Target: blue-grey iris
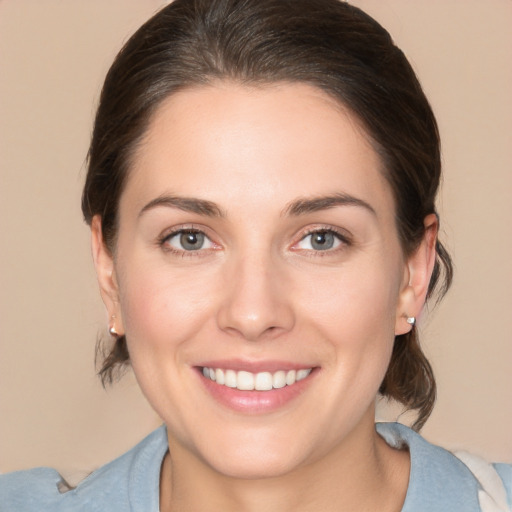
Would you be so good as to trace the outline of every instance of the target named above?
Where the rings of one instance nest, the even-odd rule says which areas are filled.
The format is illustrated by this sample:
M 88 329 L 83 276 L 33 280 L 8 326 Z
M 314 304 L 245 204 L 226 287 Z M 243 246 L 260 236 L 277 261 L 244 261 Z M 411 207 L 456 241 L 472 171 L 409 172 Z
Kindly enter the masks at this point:
M 190 251 L 198 250 L 202 248 L 204 244 L 205 236 L 203 233 L 197 232 L 183 232 L 180 236 L 180 243 L 183 249 Z

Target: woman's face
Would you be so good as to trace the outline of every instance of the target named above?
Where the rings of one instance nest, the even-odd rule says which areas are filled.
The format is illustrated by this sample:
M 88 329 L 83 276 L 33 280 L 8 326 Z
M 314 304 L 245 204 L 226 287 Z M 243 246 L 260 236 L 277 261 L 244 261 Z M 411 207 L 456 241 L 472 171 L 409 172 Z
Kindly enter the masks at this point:
M 285 84 L 253 88 L 227 83 L 186 90 L 170 97 L 159 107 L 135 156 L 120 203 L 118 239 L 111 283 L 103 284 L 107 305 L 116 318 L 116 330 L 125 333 L 135 374 L 146 397 L 167 425 L 171 444 L 177 451 L 225 474 L 252 477 L 282 474 L 331 454 L 346 453 L 373 435 L 374 399 L 389 362 L 395 334 L 406 330 L 406 306 L 410 294 L 408 263 L 402 253 L 397 234 L 392 193 L 382 173 L 380 161 L 357 121 L 319 90 L 305 84 Z

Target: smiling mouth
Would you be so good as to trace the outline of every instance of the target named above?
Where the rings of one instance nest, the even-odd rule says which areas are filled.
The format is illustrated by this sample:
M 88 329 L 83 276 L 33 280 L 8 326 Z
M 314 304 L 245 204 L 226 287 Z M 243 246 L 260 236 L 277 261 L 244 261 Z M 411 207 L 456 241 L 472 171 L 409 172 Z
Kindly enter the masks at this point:
M 253 373 L 246 371 L 238 371 L 227 369 L 203 367 L 202 372 L 204 377 L 215 382 L 219 385 L 237 389 L 241 391 L 269 391 L 273 389 L 280 389 L 287 386 L 291 386 L 309 376 L 313 368 L 309 368 L 296 370 L 279 370 L 275 372 L 263 372 Z

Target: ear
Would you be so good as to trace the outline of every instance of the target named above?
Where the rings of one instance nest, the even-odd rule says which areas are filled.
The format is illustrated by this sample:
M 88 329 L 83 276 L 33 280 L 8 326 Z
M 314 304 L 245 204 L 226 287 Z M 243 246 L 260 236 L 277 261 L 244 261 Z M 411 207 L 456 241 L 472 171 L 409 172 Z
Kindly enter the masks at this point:
M 105 244 L 102 233 L 101 218 L 99 215 L 95 215 L 92 220 L 91 225 L 91 242 L 93 259 L 101 294 L 102 299 L 106 308 L 109 320 L 109 328 L 114 330 L 115 334 L 122 335 L 124 331 L 119 299 L 118 285 L 115 272 L 114 259 L 112 254 Z
M 425 233 L 422 240 L 418 247 L 407 259 L 404 271 L 404 277 L 398 300 L 395 324 L 395 335 L 405 334 L 411 330 L 412 326 L 406 319 L 413 317 L 417 319 L 420 315 L 426 300 L 428 289 L 436 258 L 436 243 L 439 225 L 436 214 L 431 214 L 424 218 Z

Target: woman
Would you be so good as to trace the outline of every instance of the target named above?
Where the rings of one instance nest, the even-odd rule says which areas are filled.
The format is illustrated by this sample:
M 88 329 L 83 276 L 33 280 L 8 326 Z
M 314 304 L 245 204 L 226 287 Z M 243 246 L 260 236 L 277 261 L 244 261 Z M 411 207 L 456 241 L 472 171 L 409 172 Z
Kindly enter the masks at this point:
M 417 411 L 416 430 L 422 426 L 432 410 L 436 387 L 430 367 L 420 348 L 415 323 L 437 283 L 442 294 L 451 282 L 451 261 L 437 237 L 439 222 L 434 203 L 440 177 L 440 154 L 436 121 L 412 69 L 381 26 L 357 9 L 334 0 L 176 1 L 148 21 L 125 46 L 106 77 L 95 125 L 82 204 L 85 219 L 91 226 L 94 261 L 114 343 L 99 373 L 106 383 L 121 366 L 130 363 L 144 394 L 166 424 L 124 456 L 94 473 L 74 489 L 68 490 L 56 472 L 45 470 L 7 475 L 0 486 L 4 510 L 347 510 L 478 510 L 489 506 L 504 507 L 510 498 L 510 467 L 501 465 L 484 469 L 497 483 L 490 492 L 458 458 L 425 442 L 413 431 L 398 425 L 373 425 L 377 392 Z

